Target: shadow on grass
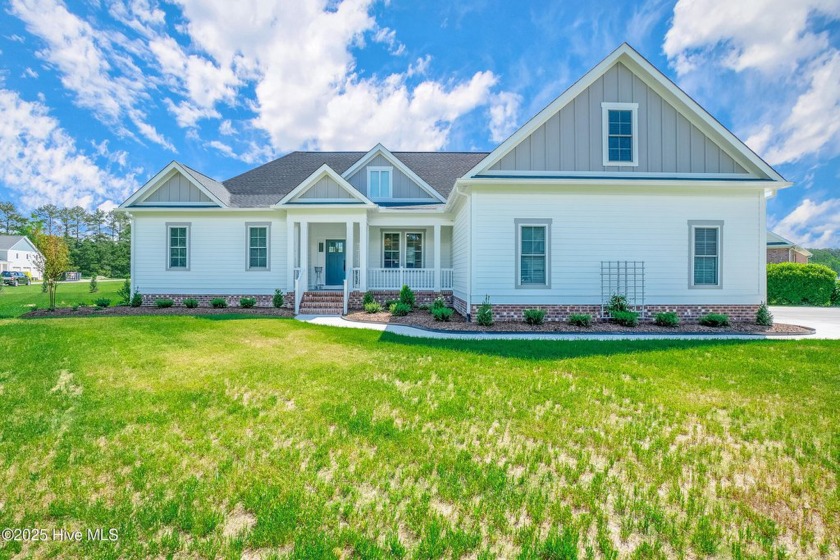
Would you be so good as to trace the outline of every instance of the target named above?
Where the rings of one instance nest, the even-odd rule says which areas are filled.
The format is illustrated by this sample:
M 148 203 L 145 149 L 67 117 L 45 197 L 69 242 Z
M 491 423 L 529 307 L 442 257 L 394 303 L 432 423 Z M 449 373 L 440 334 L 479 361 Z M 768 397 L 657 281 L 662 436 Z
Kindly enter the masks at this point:
M 170 317 L 204 319 L 212 321 L 218 321 L 262 319 L 273 319 L 290 320 L 294 317 L 267 313 L 251 313 L 239 311 L 184 313 L 157 313 L 153 312 L 145 313 L 129 314 L 113 313 L 103 310 L 104 311 L 81 314 L 69 313 L 48 313 L 33 315 L 26 314 L 7 317 L 0 316 L 0 318 L 17 318 L 27 320 L 52 319 L 76 319 L 99 318 L 131 318 L 136 319 Z

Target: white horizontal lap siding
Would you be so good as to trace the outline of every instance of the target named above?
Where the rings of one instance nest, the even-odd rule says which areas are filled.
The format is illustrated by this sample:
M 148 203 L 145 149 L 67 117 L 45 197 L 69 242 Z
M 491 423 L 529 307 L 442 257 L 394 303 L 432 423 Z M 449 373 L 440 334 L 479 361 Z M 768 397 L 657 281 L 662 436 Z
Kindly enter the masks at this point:
M 134 285 L 139 292 L 145 294 L 272 294 L 277 287 L 286 291 L 291 288 L 286 286 L 286 219 L 271 212 L 247 212 L 249 213 L 216 215 L 192 213 L 179 215 L 151 215 L 138 213 L 135 217 Z M 246 223 L 270 223 L 269 271 L 247 270 Z M 190 223 L 189 271 L 167 270 L 167 223 Z
M 647 304 L 753 304 L 761 301 L 761 194 L 754 192 L 728 193 L 715 192 L 626 194 L 604 191 L 592 186 L 592 192 L 507 194 L 473 193 L 473 303 L 478 303 L 479 295 L 489 294 L 494 303 L 545 304 L 588 304 L 600 302 L 600 261 L 640 260 L 645 262 L 645 291 Z M 514 219 L 551 219 L 551 289 L 515 289 L 516 241 Z M 689 289 L 689 266 L 690 252 L 688 224 L 690 220 L 723 221 L 722 287 L 718 289 Z
M 470 257 L 470 207 L 468 199 L 464 199 L 455 207 L 454 225 L 452 235 L 452 248 L 453 288 L 453 295 L 467 302 L 469 291 Z

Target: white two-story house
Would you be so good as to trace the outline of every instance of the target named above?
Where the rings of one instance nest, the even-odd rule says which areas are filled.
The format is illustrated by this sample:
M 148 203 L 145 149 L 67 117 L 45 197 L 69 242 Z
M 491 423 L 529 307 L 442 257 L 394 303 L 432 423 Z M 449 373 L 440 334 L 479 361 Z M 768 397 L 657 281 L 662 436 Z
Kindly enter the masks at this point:
M 287 304 L 302 312 L 337 312 L 358 306 L 364 292 L 372 291 L 378 299 L 392 298 L 403 284 L 412 287 L 422 302 L 442 293 L 460 313 L 471 317 L 487 297 L 498 320 L 520 320 L 524 308 L 546 308 L 548 319 L 561 320 L 574 311 L 600 315 L 611 294 L 623 294 L 644 314 L 673 309 L 689 320 L 712 310 L 729 313 L 735 320 L 750 320 L 765 297 L 766 199 L 791 184 L 626 43 L 617 49 L 492 152 L 391 152 L 380 144 L 366 152 L 294 152 L 231 179 L 218 181 L 175 161 L 169 164 L 119 207 L 132 218 L 132 284 L 148 304 L 161 296 L 175 299 L 254 296 L 267 306 L 276 288 L 287 294 Z M 312 296 L 331 291 L 334 299 Z

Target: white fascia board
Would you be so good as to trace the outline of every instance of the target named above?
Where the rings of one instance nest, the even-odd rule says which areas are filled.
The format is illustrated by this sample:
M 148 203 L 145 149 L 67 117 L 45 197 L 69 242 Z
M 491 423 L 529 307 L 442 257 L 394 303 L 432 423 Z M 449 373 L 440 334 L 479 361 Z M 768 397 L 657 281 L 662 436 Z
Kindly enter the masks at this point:
M 337 173 L 326 163 L 321 166 L 271 208 L 282 208 L 290 206 L 323 206 L 316 203 L 311 204 L 301 203 L 291 205 L 287 203 L 303 193 L 325 176 L 329 177 L 355 199 L 360 201 L 366 206 L 376 206 L 370 200 L 348 183 L 346 179 Z
M 502 189 L 509 187 L 532 187 L 577 186 L 591 187 L 606 186 L 618 186 L 632 188 L 671 187 L 683 187 L 745 189 L 751 190 L 778 189 L 790 187 L 794 183 L 769 180 L 735 181 L 722 179 L 701 181 L 688 179 L 660 180 L 654 180 L 646 181 L 642 179 L 630 180 L 622 178 L 609 179 L 605 178 L 591 179 L 579 178 L 484 178 L 458 179 L 456 186 L 468 187 L 472 186 L 491 187 Z

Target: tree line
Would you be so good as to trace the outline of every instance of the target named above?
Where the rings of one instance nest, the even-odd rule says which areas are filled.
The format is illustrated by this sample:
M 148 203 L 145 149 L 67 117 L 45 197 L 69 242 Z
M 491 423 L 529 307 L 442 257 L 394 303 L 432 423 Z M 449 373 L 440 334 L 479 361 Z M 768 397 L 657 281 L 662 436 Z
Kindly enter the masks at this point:
M 66 243 L 69 255 L 69 270 L 81 272 L 85 276 L 100 275 L 112 277 L 128 277 L 130 270 L 130 222 L 124 214 L 112 211 L 108 212 L 99 209 L 89 212 L 81 206 L 61 207 L 51 204 L 38 207 L 27 215 L 10 202 L 0 202 L 0 234 L 25 235 L 37 245 L 47 236 L 60 238 Z M 39 250 L 44 251 L 39 245 Z

